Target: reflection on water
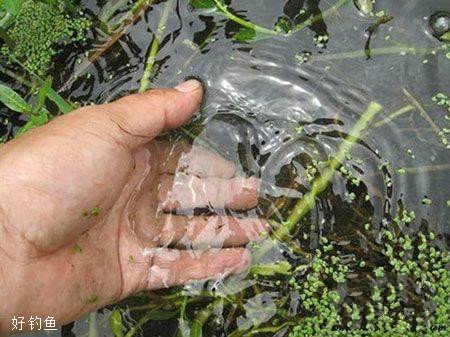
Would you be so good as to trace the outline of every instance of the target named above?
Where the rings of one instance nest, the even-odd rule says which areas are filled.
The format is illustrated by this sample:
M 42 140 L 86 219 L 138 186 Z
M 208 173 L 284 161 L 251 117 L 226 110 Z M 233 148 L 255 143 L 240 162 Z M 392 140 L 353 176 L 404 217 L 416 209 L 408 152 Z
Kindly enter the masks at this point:
M 371 39 L 372 57 L 367 60 L 364 50 L 368 27 L 377 19 L 369 14 L 363 16 L 351 1 L 310 29 L 305 29 L 289 37 L 278 36 L 245 43 L 234 42 L 231 37 L 239 27 L 213 12 L 193 10 L 184 0 L 179 2 L 169 18 L 151 82 L 152 86 L 172 86 L 188 76 L 196 76 L 203 80 L 207 89 L 205 103 L 191 131 L 199 136 L 193 142 L 195 147 L 207 145 L 236 166 L 236 176 L 256 176 L 262 180 L 259 206 L 244 212 L 250 219 L 266 216 L 281 224 L 300 198 L 310 190 L 312 183 L 324 170 L 324 162 L 335 153 L 370 101 L 378 101 L 384 108 L 346 156 L 331 184 L 318 198 L 312 210 L 300 222 L 292 236 L 291 244 L 273 247 L 261 262 L 279 264 L 289 262 L 292 275 L 307 275 L 316 261 L 311 256 L 318 249 L 326 256 L 331 242 L 346 270 L 334 271 L 332 264 L 325 266 L 331 275 L 346 275 L 346 282 L 336 282 L 343 310 L 347 310 L 343 303 L 364 304 L 374 283 L 381 289 L 395 278 L 395 273 L 375 282 L 366 268 L 389 264 L 383 252 L 383 236 L 386 230 L 421 241 L 420 231 L 433 232 L 436 244 L 446 248 L 450 239 L 449 215 L 450 149 L 444 139 L 450 127 L 449 112 L 431 100 L 438 93 L 450 93 L 450 50 L 444 50 L 439 40 L 449 28 L 449 5 L 447 0 L 405 1 L 376 1 L 373 13 L 383 11 L 394 17 L 391 22 L 381 25 Z M 183 307 L 188 318 L 203 313 L 209 320 L 204 329 L 205 336 L 222 336 L 227 332 L 277 325 L 272 320 L 278 310 L 286 310 L 282 317 L 301 315 L 302 293 L 289 285 L 292 279 L 280 272 L 278 279 L 241 275 L 218 281 L 186 286 L 183 293 L 188 305 Z M 66 63 L 57 66 L 56 77 L 64 94 L 79 102 L 106 102 L 137 89 L 162 6 L 155 5 L 108 51 L 87 69 L 81 68 L 83 53 L 71 52 Z M 237 13 L 265 27 L 272 27 L 280 17 L 301 20 L 292 13 L 300 11 L 302 1 L 263 1 L 232 1 L 232 7 Z M 177 312 L 167 322 L 150 322 L 144 331 L 148 334 L 166 336 L 181 324 L 179 312 L 163 301 L 180 296 L 177 289 L 131 299 L 123 306 L 138 306 L 152 299 L 156 306 Z M 431 301 L 419 299 L 407 276 L 398 281 L 409 285 L 399 298 L 406 314 L 425 306 L 433 310 Z M 196 295 L 212 291 L 237 300 L 230 302 L 203 297 L 197 301 Z M 235 218 L 243 216 L 242 210 L 227 210 L 225 215 L 220 206 L 210 205 L 209 211 Z M 98 15 L 100 7 L 93 1 L 85 0 L 92 16 Z M 280 337 L 289 331 L 290 318 L 277 332 Z M 309 8 L 311 12 L 329 7 L 333 1 L 322 1 L 318 8 Z M 324 44 L 317 44 L 320 33 L 330 37 Z M 101 41 L 104 37 L 94 32 L 94 37 Z M 257 252 L 257 245 L 249 246 Z

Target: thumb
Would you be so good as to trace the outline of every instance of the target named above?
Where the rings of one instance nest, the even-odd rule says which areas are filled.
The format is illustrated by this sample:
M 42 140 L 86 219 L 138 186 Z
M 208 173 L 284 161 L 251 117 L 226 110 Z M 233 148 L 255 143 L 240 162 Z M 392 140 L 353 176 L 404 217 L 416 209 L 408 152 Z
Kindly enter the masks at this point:
M 128 96 L 108 104 L 102 105 L 102 111 L 107 114 L 111 122 L 116 125 L 111 125 L 115 130 L 114 135 L 119 142 L 131 148 L 133 148 L 146 143 L 165 131 L 179 127 L 186 123 L 198 110 L 203 96 L 203 89 L 201 83 L 196 80 L 189 80 L 180 84 L 173 89 L 155 89 L 142 93 Z

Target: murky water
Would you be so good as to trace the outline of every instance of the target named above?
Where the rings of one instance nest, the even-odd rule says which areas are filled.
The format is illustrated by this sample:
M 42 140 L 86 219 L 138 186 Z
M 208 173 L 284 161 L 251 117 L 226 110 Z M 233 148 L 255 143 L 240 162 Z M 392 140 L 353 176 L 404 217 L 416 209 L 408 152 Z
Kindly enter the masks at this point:
M 450 185 L 450 149 L 441 134 L 450 128 L 448 113 L 431 99 L 439 92 L 450 93 L 450 50 L 441 50 L 442 43 L 437 39 L 448 27 L 449 0 L 417 1 L 378 1 L 374 12 L 383 10 L 393 16 L 392 21 L 381 25 L 371 37 L 371 57 L 367 57 L 364 51 L 368 36 L 366 29 L 376 20 L 360 13 L 350 1 L 321 21 L 288 37 L 276 36 L 246 43 L 235 42 L 231 37 L 238 27 L 216 12 L 193 10 L 185 1 L 176 1 L 169 17 L 151 83 L 152 87 L 173 86 L 191 75 L 200 78 L 208 89 L 204 106 L 197 120 L 203 127 L 192 129 L 199 136 L 193 143 L 212 145 L 224 157 L 236 164 L 239 176 L 259 176 L 263 182 L 259 207 L 245 213 L 251 216 L 271 215 L 272 219 L 282 222 L 296 203 L 311 187 L 311 178 L 321 173 L 320 162 L 337 152 L 338 147 L 372 100 L 383 105 L 383 113 L 377 116 L 348 155 L 341 170 L 334 177 L 331 185 L 319 198 L 314 208 L 301 222 L 293 242 L 307 252 L 312 252 L 318 247 L 321 235 L 338 244 L 341 256 L 353 267 L 355 258 L 379 263 L 380 256 L 369 248 L 383 230 L 390 226 L 386 223 L 404 210 L 413 211 L 417 220 L 406 231 L 412 235 L 425 228 L 437 233 L 442 246 L 448 245 L 450 237 L 449 215 Z M 122 38 L 92 65 L 85 69 L 83 51 L 71 52 L 61 57 L 54 73 L 62 94 L 77 102 L 103 103 L 137 90 L 154 32 L 163 9 L 163 4 L 154 6 L 134 24 Z M 245 307 L 217 305 L 203 331 L 205 336 L 222 336 L 238 328 L 244 331 L 252 327 L 251 307 L 263 306 L 269 309 L 257 315 L 261 325 L 269 322 L 289 292 L 286 285 L 265 279 L 248 280 L 242 275 L 228 280 L 185 288 L 185 296 L 192 299 L 202 287 L 236 294 Z M 232 1 L 235 12 L 262 26 L 271 27 L 282 17 L 293 19 L 304 1 Z M 293 253 L 289 248 L 278 247 L 265 257 L 266 262 L 290 261 L 295 267 L 305 263 L 305 256 Z M 179 323 L 177 314 L 171 320 L 146 324 L 145 334 L 167 336 L 176 332 Z M 365 303 L 365 283 L 356 275 L 340 292 L 358 303 Z M 187 315 L 192 318 L 211 301 L 204 299 L 187 305 Z M 105 2 L 85 0 L 84 4 L 96 18 Z M 145 295 L 124 303 L 125 308 L 149 303 Z M 23 122 L 14 119 L 1 129 L 4 135 Z M 92 32 L 92 46 L 100 45 L 104 37 L 98 32 Z M 170 295 L 170 291 L 154 294 L 157 304 Z M 320 1 L 319 9 L 325 10 L 335 2 Z M 329 40 L 322 43 L 314 36 L 327 33 Z M 369 222 L 375 227 L 369 235 L 363 226 Z M 139 319 L 140 310 L 131 312 L 131 319 Z M 405 298 L 405 302 L 414 309 L 418 304 Z M 278 336 L 285 335 L 287 328 L 278 330 Z M 78 334 L 82 334 L 82 324 L 78 322 Z M 298 305 L 292 300 L 291 309 Z

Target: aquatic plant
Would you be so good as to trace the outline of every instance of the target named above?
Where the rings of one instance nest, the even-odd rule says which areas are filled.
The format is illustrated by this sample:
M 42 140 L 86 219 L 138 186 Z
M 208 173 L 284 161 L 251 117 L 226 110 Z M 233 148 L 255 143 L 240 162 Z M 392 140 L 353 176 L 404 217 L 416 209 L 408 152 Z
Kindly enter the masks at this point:
M 421 101 L 412 89 L 400 87 L 401 103 L 390 113 L 382 114 L 378 104 L 371 104 L 349 135 L 338 133 L 341 144 L 326 160 L 314 160 L 306 163 L 294 160 L 286 168 L 295 181 L 294 165 L 305 164 L 305 179 L 309 184 L 305 191 L 294 184 L 290 188 L 301 192 L 302 197 L 295 199 L 284 196 L 274 200 L 271 210 L 266 213 L 274 230 L 265 242 L 249 244 L 255 259 L 244 280 L 232 278 L 214 286 L 214 292 L 201 284 L 149 294 L 141 294 L 126 303 L 126 307 L 116 307 L 109 316 L 110 331 L 117 337 L 137 335 L 149 322 L 170 320 L 178 326 L 177 336 L 198 337 L 217 330 L 231 337 L 289 335 L 290 337 L 367 336 L 368 337 L 407 336 L 441 337 L 450 335 L 450 261 L 444 235 L 430 229 L 435 225 L 416 218 L 417 209 L 406 210 L 400 199 L 398 214 L 388 214 L 376 222 L 366 209 L 371 209 L 373 197 L 366 183 L 356 172 L 365 158 L 357 158 L 353 150 L 371 137 L 375 130 L 416 112 L 422 123 L 438 136 L 442 144 L 447 145 L 448 128 L 440 125 L 449 121 L 450 105 L 447 93 L 433 93 Z M 281 16 L 273 24 L 259 25 L 259 19 L 251 20 L 252 13 L 234 9 L 239 5 L 229 0 L 110 1 L 101 11 L 95 28 L 100 37 L 93 49 L 79 55 L 79 67 L 71 75 L 68 82 L 61 84 L 60 91 L 67 90 L 91 66 L 109 52 L 148 10 L 158 7 L 160 11 L 154 11 L 144 49 L 138 61 L 145 66 L 138 85 L 132 88 L 143 92 L 156 83 L 160 68 L 160 52 L 172 32 L 168 32 L 168 22 L 179 9 L 177 6 L 190 4 L 192 11 L 208 23 L 199 40 L 187 40 L 192 52 L 176 70 L 168 83 L 185 72 L 196 57 L 214 42 L 215 35 L 220 28 L 232 39 L 232 44 L 238 48 L 250 46 L 256 39 L 287 39 L 290 44 L 295 34 L 322 22 L 352 0 L 338 0 L 320 4 L 324 11 L 317 13 L 301 8 L 296 18 Z M 3 52 L 13 64 L 27 70 L 26 77 L 11 67 L 0 67 L 0 71 L 24 86 L 21 95 L 5 85 L 0 86 L 0 99 L 9 109 L 27 115 L 28 122 L 19 134 L 50 119 L 51 113 L 70 113 L 74 106 L 51 87 L 52 80 L 41 77 L 51 64 L 51 59 L 59 49 L 59 44 L 82 39 L 88 22 L 73 11 L 69 18 L 63 15 L 63 7 L 29 1 L 2 1 L 9 7 L 0 7 L 0 26 L 6 29 L 7 35 L 0 35 L 5 42 Z M 304 51 L 290 57 L 297 59 L 299 68 L 308 63 L 369 57 L 376 61 L 380 55 L 436 55 L 449 52 L 448 32 L 439 36 L 434 45 L 401 44 L 392 41 L 392 45 L 370 47 L 372 37 L 376 45 L 381 31 L 396 20 L 390 14 L 375 7 L 375 0 L 353 0 L 364 16 L 368 37 L 357 50 L 332 53 L 324 49 L 332 36 L 315 30 L 311 39 L 319 51 Z M 310 218 L 317 205 L 331 199 L 334 180 L 339 180 L 347 189 L 338 206 L 360 216 L 356 220 L 346 219 L 337 231 L 330 230 L 333 220 L 325 219 L 320 231 Z M 407 178 L 418 170 L 429 169 L 382 161 L 377 167 L 387 189 L 395 186 L 395 176 Z M 41 28 L 42 18 L 48 18 L 48 13 L 38 19 L 37 14 L 50 7 L 63 29 L 52 24 Z M 438 202 L 435 196 L 419 196 L 417 207 L 434 207 Z M 437 104 L 443 112 L 439 120 L 431 118 L 427 110 L 428 104 Z M 195 122 L 184 129 L 184 133 L 192 140 L 202 126 Z M 29 51 L 12 49 L 14 39 L 27 39 Z M 39 42 L 50 27 L 54 30 L 44 52 Z M 84 218 L 97 217 L 101 210 L 97 207 L 83 211 Z M 32 38 L 18 31 L 27 22 L 34 31 Z M 95 313 L 89 317 L 90 336 L 95 335 Z M 416 159 L 416 148 L 408 148 L 404 152 L 408 159 Z M 292 124 L 299 136 L 304 136 L 305 126 Z M 72 254 L 83 254 L 81 246 L 72 246 Z M 39 11 L 27 14 L 26 3 Z M 49 109 L 49 102 L 57 103 L 57 111 Z M 319 1 L 309 1 L 319 10 Z M 279 260 L 270 259 L 274 251 Z M 96 295 L 92 294 L 90 301 L 97 301 Z M 236 286 L 234 283 L 244 282 L 245 286 Z M 450 200 L 442 207 L 450 207 Z
M 310 272 L 307 277 L 301 276 L 302 282 L 295 280 L 291 282 L 301 294 L 301 312 L 300 323 L 293 328 L 289 337 L 338 336 L 447 336 L 450 332 L 450 272 L 449 267 L 450 255 L 434 246 L 435 235 L 431 232 L 428 237 L 420 232 L 412 244 L 412 238 L 407 235 L 398 236 L 391 231 L 386 231 L 383 235 L 384 248 L 380 253 L 387 263 L 379 267 L 366 267 L 372 262 L 362 260 L 357 264 L 353 261 L 352 273 L 356 273 L 361 277 L 371 274 L 375 277 L 370 280 L 372 287 L 363 294 L 368 298 L 362 303 L 353 302 L 349 297 L 343 299 L 336 290 L 340 283 L 346 283 L 349 271 L 348 267 L 342 263 L 338 253 L 324 253 L 323 247 L 317 251 L 310 268 Z M 416 307 L 409 307 L 405 299 L 422 295 L 426 295 L 417 299 Z
M 15 16 L 12 22 L 5 32 L 5 45 L 0 49 L 0 53 L 8 59 L 10 63 L 14 63 L 16 59 L 22 62 L 26 69 L 41 75 L 45 73 L 52 63 L 52 59 L 57 51 L 57 44 L 61 44 L 65 45 L 83 39 L 86 31 L 91 25 L 89 20 L 81 16 L 78 17 L 66 15 L 65 7 L 60 5 L 56 0 L 48 3 L 39 1 L 27 0 L 15 1 Z

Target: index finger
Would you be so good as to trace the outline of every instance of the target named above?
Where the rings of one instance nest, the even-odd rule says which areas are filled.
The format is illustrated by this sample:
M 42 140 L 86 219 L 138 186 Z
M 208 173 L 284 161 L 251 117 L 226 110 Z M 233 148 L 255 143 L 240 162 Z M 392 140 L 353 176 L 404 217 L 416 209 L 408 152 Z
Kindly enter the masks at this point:
M 174 174 L 180 172 L 201 177 L 211 177 L 230 178 L 234 176 L 236 169 L 235 164 L 212 152 L 203 149 L 197 146 L 192 146 L 183 141 L 175 143 L 163 142 L 154 142 L 154 146 L 160 158 L 159 167 L 159 174 Z

